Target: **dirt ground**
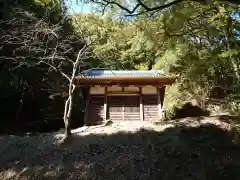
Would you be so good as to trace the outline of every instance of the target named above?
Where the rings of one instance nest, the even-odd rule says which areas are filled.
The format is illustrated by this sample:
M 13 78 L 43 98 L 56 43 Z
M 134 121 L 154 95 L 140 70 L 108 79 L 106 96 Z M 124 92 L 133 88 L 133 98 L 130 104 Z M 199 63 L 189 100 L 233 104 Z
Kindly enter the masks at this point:
M 233 142 L 230 124 L 219 121 L 216 117 L 200 119 L 189 118 L 172 121 L 155 123 L 145 122 L 114 122 L 107 126 L 83 127 L 78 129 L 72 130 L 73 136 L 66 142 L 62 141 L 63 136 L 62 131 L 44 134 L 17 136 L 10 135 L 0 137 L 0 180 L 18 179 L 22 180 L 33 179 L 44 179 L 48 180 L 59 179 L 65 180 L 86 179 L 114 179 L 118 180 L 125 179 L 130 179 L 187 180 L 229 180 L 240 179 L 240 146 Z

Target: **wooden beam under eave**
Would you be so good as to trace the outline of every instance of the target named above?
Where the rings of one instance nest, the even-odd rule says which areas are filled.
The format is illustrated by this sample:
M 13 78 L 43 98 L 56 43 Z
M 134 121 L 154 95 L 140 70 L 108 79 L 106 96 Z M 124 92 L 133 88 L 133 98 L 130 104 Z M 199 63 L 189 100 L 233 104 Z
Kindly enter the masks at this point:
M 107 91 L 106 94 L 109 95 L 139 95 L 139 92 L 137 91 Z
M 76 85 L 76 87 L 90 87 L 99 86 L 104 87 L 109 86 L 107 87 L 113 86 L 124 87 L 128 87 L 132 86 L 139 87 L 150 86 L 148 85 L 154 86 L 160 88 L 164 87 L 165 86 L 169 84 L 156 84 L 154 83 L 150 84 L 146 83 L 138 84 L 131 83 L 133 84 L 119 84 L 121 85 L 112 83 L 111 84 L 97 83 L 78 83 L 74 85 Z
M 105 87 L 104 94 L 104 123 L 106 123 L 107 119 L 107 87 Z
M 152 83 L 147 83 L 137 84 L 133 83 L 129 84 L 130 83 L 126 84 L 123 84 L 125 83 L 118 85 L 120 84 L 112 83 L 107 84 L 103 83 L 79 83 L 74 85 L 76 85 L 76 87 L 92 87 L 98 85 L 103 87 L 108 86 L 112 86 L 127 87 L 131 86 L 142 87 L 147 86 L 149 85 L 161 88 L 162 87 L 168 85 L 170 84 L 163 84 L 165 83 L 160 84 Z
M 157 88 L 157 92 L 158 102 L 158 116 L 161 121 L 163 119 L 162 112 L 162 105 L 161 100 L 162 96 L 161 98 L 160 88 Z
M 142 87 L 139 87 L 140 99 L 140 120 L 143 121 L 144 121 L 143 107 L 143 103 L 142 92 Z

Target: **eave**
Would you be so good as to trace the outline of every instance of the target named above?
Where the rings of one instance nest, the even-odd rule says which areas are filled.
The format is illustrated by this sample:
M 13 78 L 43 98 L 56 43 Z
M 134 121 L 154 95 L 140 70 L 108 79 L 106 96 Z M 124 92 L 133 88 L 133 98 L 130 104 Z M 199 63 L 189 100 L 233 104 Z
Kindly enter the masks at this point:
M 74 80 L 74 84 L 77 86 L 95 86 L 93 85 L 110 86 L 114 85 L 123 86 L 130 86 L 128 85 L 142 86 L 149 85 L 161 87 L 161 86 L 170 85 L 175 82 L 175 78 L 171 77 L 163 76 L 157 76 L 153 77 L 149 76 L 142 77 L 128 76 L 114 76 L 92 77 L 77 76 Z

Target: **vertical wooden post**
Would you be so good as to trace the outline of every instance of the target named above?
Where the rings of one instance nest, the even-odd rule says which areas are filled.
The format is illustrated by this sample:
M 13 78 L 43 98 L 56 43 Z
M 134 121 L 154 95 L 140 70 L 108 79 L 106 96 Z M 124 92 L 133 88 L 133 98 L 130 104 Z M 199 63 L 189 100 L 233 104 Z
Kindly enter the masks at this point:
M 125 111 L 124 102 L 122 102 L 122 119 L 124 122 L 125 118 Z
M 144 121 L 143 107 L 143 103 L 142 92 L 142 87 L 139 87 L 140 101 L 140 120 L 143 121 Z
M 160 88 L 158 87 L 157 86 L 157 90 L 158 104 L 158 115 L 160 120 L 162 120 L 163 116 L 162 115 L 162 104 L 161 100 L 162 96 L 161 98 Z
M 125 118 L 125 104 L 123 100 L 122 102 L 122 119 L 124 122 Z M 122 92 L 124 92 L 124 87 L 122 87 Z
M 88 110 L 89 106 L 88 108 L 89 104 L 89 96 L 90 96 L 88 93 L 87 98 L 85 108 L 84 123 L 84 125 L 87 125 L 88 116 L 89 108 Z M 90 90 L 89 89 L 89 91 L 90 91 Z
M 107 87 L 105 87 L 104 94 L 104 123 L 106 123 L 107 119 Z

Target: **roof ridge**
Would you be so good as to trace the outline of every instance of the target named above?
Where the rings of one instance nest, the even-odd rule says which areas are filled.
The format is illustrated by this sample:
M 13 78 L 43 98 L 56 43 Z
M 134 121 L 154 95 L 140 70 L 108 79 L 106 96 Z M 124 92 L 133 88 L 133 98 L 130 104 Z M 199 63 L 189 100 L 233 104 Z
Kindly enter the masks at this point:
M 161 76 L 159 75 L 165 76 L 165 73 L 161 70 L 109 70 L 102 68 L 91 68 L 91 69 L 84 71 L 81 74 L 85 76 Z

